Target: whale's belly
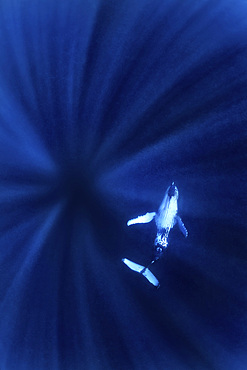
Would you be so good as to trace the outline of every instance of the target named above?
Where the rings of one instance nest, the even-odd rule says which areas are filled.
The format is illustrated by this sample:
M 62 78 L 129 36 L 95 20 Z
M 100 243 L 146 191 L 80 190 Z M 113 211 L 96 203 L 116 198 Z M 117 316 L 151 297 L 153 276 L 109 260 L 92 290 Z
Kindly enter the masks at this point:
M 178 208 L 177 205 L 177 201 L 173 196 L 167 203 L 165 207 L 162 209 L 160 209 L 158 214 L 156 218 L 156 223 L 158 230 L 161 229 L 171 229 L 174 225 L 175 221 L 175 217 L 177 213 Z

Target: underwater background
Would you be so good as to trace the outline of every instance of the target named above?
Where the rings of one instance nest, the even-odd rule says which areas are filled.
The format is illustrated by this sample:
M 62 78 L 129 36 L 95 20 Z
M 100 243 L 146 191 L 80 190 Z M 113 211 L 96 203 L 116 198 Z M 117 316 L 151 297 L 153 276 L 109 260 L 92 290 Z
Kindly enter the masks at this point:
M 247 2 L 242 0 L 0 0 L 0 313 L 0 370 L 182 370 L 186 369 L 243 370 L 247 368 L 247 271 L 246 226 L 247 58 Z M 157 290 L 145 279 L 127 268 L 120 260 L 125 257 L 141 264 L 149 263 L 156 233 L 155 223 L 127 227 L 126 220 L 158 209 L 167 188 L 174 181 L 179 191 L 178 210 L 189 232 L 187 240 L 174 226 L 164 258 L 151 268 L 162 286 Z

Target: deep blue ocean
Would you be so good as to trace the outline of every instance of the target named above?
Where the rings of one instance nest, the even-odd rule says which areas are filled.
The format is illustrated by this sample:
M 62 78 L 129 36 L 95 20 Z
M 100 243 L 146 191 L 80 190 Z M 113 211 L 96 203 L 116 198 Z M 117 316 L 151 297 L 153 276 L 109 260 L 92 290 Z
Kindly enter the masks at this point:
M 239 0 L 0 0 L 0 370 L 247 370 L 247 170 L 247 1 Z M 185 239 L 176 224 L 169 234 L 169 245 L 163 257 L 151 269 L 160 282 L 160 288 L 156 289 L 141 275 L 128 269 L 121 260 L 127 258 L 145 266 L 152 256 L 156 227 L 154 222 L 127 227 L 127 221 L 144 213 L 157 211 L 167 188 L 173 181 L 179 190 L 178 211 L 190 234 Z

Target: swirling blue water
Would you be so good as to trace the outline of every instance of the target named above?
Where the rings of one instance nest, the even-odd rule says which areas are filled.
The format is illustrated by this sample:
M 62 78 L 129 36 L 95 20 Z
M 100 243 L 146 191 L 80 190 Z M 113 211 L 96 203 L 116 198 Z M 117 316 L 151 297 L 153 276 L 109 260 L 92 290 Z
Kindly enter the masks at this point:
M 120 0 L 0 0 L 0 308 L 0 370 L 180 370 L 188 369 L 241 370 L 247 368 L 247 303 L 246 222 L 247 26 L 247 3 L 243 0 Z M 170 243 L 163 259 L 152 268 L 162 286 L 157 290 L 139 275 L 129 270 L 121 261 L 124 256 L 144 265 L 149 260 L 156 232 L 154 223 L 126 227 L 127 220 L 144 213 L 156 211 L 168 186 L 174 181 L 179 190 L 179 212 L 189 232 L 186 240 L 176 227 L 170 233 Z

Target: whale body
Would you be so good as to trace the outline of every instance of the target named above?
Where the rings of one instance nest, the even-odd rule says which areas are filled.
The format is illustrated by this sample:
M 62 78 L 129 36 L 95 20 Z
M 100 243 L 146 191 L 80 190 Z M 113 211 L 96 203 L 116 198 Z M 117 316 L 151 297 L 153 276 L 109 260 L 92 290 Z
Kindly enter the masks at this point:
M 149 269 L 150 266 L 160 258 L 163 254 L 168 245 L 168 236 L 171 229 L 177 224 L 185 237 L 189 236 L 186 228 L 178 214 L 178 195 L 179 197 L 178 189 L 173 182 L 167 189 L 165 195 L 161 204 L 157 212 L 148 212 L 144 215 L 139 216 L 133 219 L 131 219 L 127 222 L 127 226 L 140 223 L 148 223 L 155 219 L 157 230 L 156 237 L 154 243 L 155 250 L 153 259 L 146 267 L 135 263 L 125 258 L 121 260 L 132 270 L 140 273 L 148 279 L 150 283 L 157 287 L 159 286 L 159 282 Z

